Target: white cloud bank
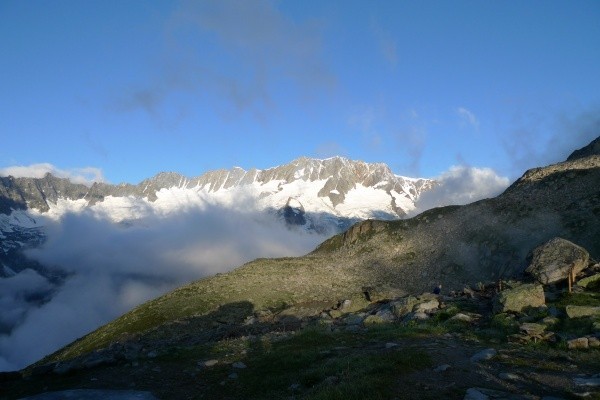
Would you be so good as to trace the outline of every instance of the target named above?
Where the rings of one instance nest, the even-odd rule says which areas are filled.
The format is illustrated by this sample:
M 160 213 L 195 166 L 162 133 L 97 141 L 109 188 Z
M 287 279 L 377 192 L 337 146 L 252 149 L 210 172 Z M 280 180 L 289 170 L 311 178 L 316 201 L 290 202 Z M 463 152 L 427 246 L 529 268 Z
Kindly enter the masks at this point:
M 494 197 L 507 188 L 510 182 L 508 178 L 500 176 L 493 170 L 489 168 L 479 168 L 463 166 L 453 166 L 446 172 L 436 179 L 439 184 L 433 189 L 422 194 L 416 203 L 416 209 L 410 214 L 412 216 L 432 208 L 437 207 L 451 205 L 462 205 L 486 198 Z
M 12 176 L 16 178 L 24 177 L 33 178 L 42 178 L 48 173 L 60 178 L 66 178 L 75 183 L 90 185 L 95 182 L 106 182 L 101 169 L 92 167 L 77 168 L 71 169 L 61 169 L 49 163 L 39 163 L 26 166 L 12 166 L 0 168 L 0 176 Z
M 30 285 L 47 290 L 48 283 L 36 273 L 27 270 L 12 278 L 0 280 L 0 305 L 8 305 L 16 312 L 5 316 L 5 325 L 16 324 L 10 332 L 0 333 L 0 371 L 22 368 L 118 316 L 141 303 L 191 281 L 220 272 L 226 272 L 256 257 L 302 256 L 328 237 L 289 229 L 272 215 L 252 211 L 244 212 L 206 204 L 203 208 L 189 208 L 165 217 L 154 214 L 135 221 L 133 226 L 126 227 L 98 217 L 91 212 L 64 215 L 61 220 L 47 224 L 48 239 L 42 248 L 30 251 L 29 255 L 46 266 L 54 266 L 71 274 L 64 284 L 56 289 L 50 301 L 40 306 L 27 301 L 27 291 Z M 12 288 L 4 292 L 4 286 Z M 247 204 L 250 211 L 254 208 Z

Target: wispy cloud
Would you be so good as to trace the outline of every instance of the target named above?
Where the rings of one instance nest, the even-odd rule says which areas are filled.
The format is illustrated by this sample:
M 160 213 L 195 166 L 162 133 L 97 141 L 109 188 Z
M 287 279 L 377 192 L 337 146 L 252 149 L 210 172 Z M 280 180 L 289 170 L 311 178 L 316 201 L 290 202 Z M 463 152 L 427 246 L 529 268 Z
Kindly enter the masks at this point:
M 462 205 L 486 198 L 494 197 L 507 188 L 510 182 L 508 178 L 500 176 L 493 170 L 489 168 L 479 168 L 463 166 L 454 166 L 437 178 L 438 186 L 429 191 L 425 192 L 418 200 L 416 204 L 416 208 L 410 215 L 414 215 L 434 207 L 453 205 Z
M 551 114 L 529 113 L 517 113 L 513 119 L 512 127 L 508 128 L 507 132 L 503 139 L 502 144 L 507 155 L 511 161 L 512 173 L 516 176 L 522 174 L 525 170 L 558 162 L 565 160 L 571 152 L 586 145 L 600 135 L 600 108 L 599 106 L 575 112 L 555 112 Z
M 60 178 L 68 178 L 73 182 L 88 185 L 88 186 L 95 182 L 105 182 L 102 170 L 94 167 L 88 167 L 68 169 L 61 169 L 49 163 L 41 163 L 37 164 L 32 164 L 28 166 L 12 166 L 0 168 L 0 176 L 12 176 L 16 178 L 23 177 L 42 178 L 48 173 Z
M 398 53 L 396 41 L 392 37 L 386 30 L 384 30 L 380 23 L 373 18 L 371 20 L 371 29 L 377 42 L 380 51 L 384 58 L 392 67 L 396 67 L 398 63 Z
M 262 120 L 276 109 L 273 88 L 283 82 L 287 82 L 288 96 L 301 96 L 335 86 L 335 78 L 324 61 L 320 25 L 311 21 L 296 21 L 289 18 L 271 1 L 210 0 L 200 2 L 184 1 L 168 19 L 165 28 L 164 64 L 156 66 L 155 79 L 139 85 L 134 85 L 116 101 L 116 108 L 124 111 L 143 110 L 154 118 L 163 118 L 165 103 L 176 102 L 177 92 L 200 97 L 210 94 L 216 97 L 211 106 L 224 115 L 242 112 L 249 112 Z
M 459 107 L 456 111 L 463 124 L 467 124 L 476 130 L 478 130 L 480 125 L 479 121 L 473 112 L 464 107 Z

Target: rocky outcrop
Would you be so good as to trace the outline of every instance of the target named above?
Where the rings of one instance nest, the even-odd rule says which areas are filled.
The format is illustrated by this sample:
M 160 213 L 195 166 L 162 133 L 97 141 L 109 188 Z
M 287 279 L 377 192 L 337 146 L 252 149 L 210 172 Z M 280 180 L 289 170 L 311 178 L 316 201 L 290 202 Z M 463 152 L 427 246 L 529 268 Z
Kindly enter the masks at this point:
M 511 289 L 504 290 L 494 298 L 494 312 L 498 313 L 511 311 L 516 312 L 520 312 L 529 307 L 539 307 L 545 305 L 545 297 L 542 285 L 530 284 L 523 284 Z
M 576 275 L 588 266 L 589 254 L 585 249 L 565 239 L 559 238 L 554 238 L 533 250 L 531 264 L 527 267 L 526 272 L 532 275 L 539 282 L 543 284 L 552 284 L 566 279 L 571 270 Z

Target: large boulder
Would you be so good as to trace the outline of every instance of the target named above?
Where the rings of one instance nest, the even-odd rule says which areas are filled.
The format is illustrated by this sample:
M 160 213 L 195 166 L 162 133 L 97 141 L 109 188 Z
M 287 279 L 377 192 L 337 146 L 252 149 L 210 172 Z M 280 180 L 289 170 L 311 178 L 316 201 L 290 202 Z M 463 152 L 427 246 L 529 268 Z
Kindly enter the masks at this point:
M 498 313 L 510 311 L 519 312 L 528 307 L 539 307 L 545 305 L 545 298 L 543 288 L 543 286 L 538 284 L 523 284 L 510 289 L 508 289 L 501 292 L 494 298 L 494 312 Z
M 600 316 L 600 306 L 585 306 L 567 305 L 565 308 L 566 313 L 569 318 L 574 318 L 591 317 Z
M 581 247 L 565 239 L 559 238 L 554 238 L 544 244 L 534 249 L 531 262 L 525 271 L 535 277 L 537 281 L 543 284 L 552 284 L 567 279 L 569 271 L 573 268 L 576 275 L 588 266 L 589 256 L 588 252 Z

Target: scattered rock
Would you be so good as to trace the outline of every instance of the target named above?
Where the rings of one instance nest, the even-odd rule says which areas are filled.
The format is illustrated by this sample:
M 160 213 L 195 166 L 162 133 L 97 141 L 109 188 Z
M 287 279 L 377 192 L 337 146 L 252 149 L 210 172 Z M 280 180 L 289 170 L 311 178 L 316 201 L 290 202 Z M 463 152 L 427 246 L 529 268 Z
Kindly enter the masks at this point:
M 240 369 L 244 369 L 248 367 L 242 362 L 240 361 L 233 363 L 232 366 L 234 368 Z
M 598 337 L 588 337 L 588 344 L 589 348 L 596 348 L 600 347 L 600 339 L 596 338 Z
M 488 360 L 492 358 L 497 354 L 496 350 L 492 348 L 488 348 L 477 353 L 470 358 L 470 361 L 476 363 L 482 361 Z
M 530 399 L 527 397 L 506 392 L 489 389 L 481 388 L 471 388 L 467 390 L 463 400 L 521 400 Z
M 500 292 L 494 299 L 494 312 L 497 313 L 512 311 L 520 312 L 527 307 L 539 307 L 545 304 L 545 300 L 543 286 L 538 284 L 522 284 L 522 285 Z
M 415 312 L 410 316 L 409 320 L 425 320 L 429 318 L 429 317 L 426 313 L 422 312 Z
M 383 318 L 377 315 L 369 315 L 363 320 L 363 324 L 365 325 L 369 325 L 380 324 L 386 322 Z
M 433 369 L 434 372 L 443 372 L 447 370 L 451 367 L 449 364 L 442 364 Z
M 287 388 L 291 391 L 299 391 L 301 389 L 301 385 L 298 383 L 293 383 Z
M 555 283 L 567 279 L 569 271 L 573 268 L 575 274 L 579 273 L 588 266 L 589 254 L 585 249 L 567 240 L 560 238 L 554 238 L 533 250 L 532 261 L 525 271 L 535 277 L 537 281 L 545 285 Z
M 417 298 L 412 296 L 406 296 L 408 297 L 401 298 L 390 303 L 391 305 L 391 310 L 394 315 L 398 318 L 404 317 L 406 315 L 411 312 L 413 308 L 418 302 Z
M 156 351 L 151 351 L 147 353 L 147 358 L 156 358 L 158 355 Z
M 362 324 L 364 317 L 356 314 L 350 314 L 344 319 L 344 323 L 348 325 L 358 325 Z
M 420 313 L 421 312 L 426 313 L 431 312 L 438 309 L 439 307 L 439 301 L 436 299 L 431 299 L 426 301 L 419 303 L 414 306 L 412 311 L 416 313 Z
M 542 324 L 532 323 L 524 323 L 520 325 L 520 330 L 529 335 L 535 336 L 536 335 L 541 335 L 544 331 L 546 328 L 546 326 Z
M 379 311 L 375 314 L 375 315 L 380 318 L 385 322 L 392 322 L 396 320 L 394 313 L 389 309 L 384 309 Z
M 596 387 L 600 386 L 600 377 L 596 376 L 589 378 L 574 378 L 574 381 L 575 385 L 579 386 Z
M 497 376 L 501 379 L 504 380 L 513 381 L 517 381 L 521 380 L 521 377 L 519 375 L 512 373 L 501 373 Z
M 219 362 L 219 361 L 215 359 L 211 359 L 211 360 L 202 361 L 198 363 L 198 366 L 207 367 L 211 367 L 218 364 Z
M 554 325 L 560 322 L 560 319 L 556 317 L 550 316 L 543 318 L 542 322 L 546 327 Z
M 238 374 L 234 372 L 228 375 L 229 380 L 230 379 L 236 379 L 238 378 Z
M 589 342 L 587 337 L 581 337 L 579 338 L 578 338 L 567 341 L 567 345 L 569 349 L 587 349 L 589 346 Z
M 470 316 L 463 313 L 459 313 L 450 318 L 450 320 L 452 320 L 466 322 L 472 322 L 473 320 L 474 319 Z
M 385 348 L 388 349 L 395 347 L 399 346 L 398 345 L 397 343 L 389 342 L 387 344 L 386 342 Z
M 346 299 L 341 302 L 338 308 L 340 310 L 346 310 L 350 309 L 352 305 L 352 301 L 348 299 Z
M 600 307 L 587 306 L 583 306 L 567 305 L 565 308 L 568 318 L 576 318 L 592 316 L 600 316 Z

